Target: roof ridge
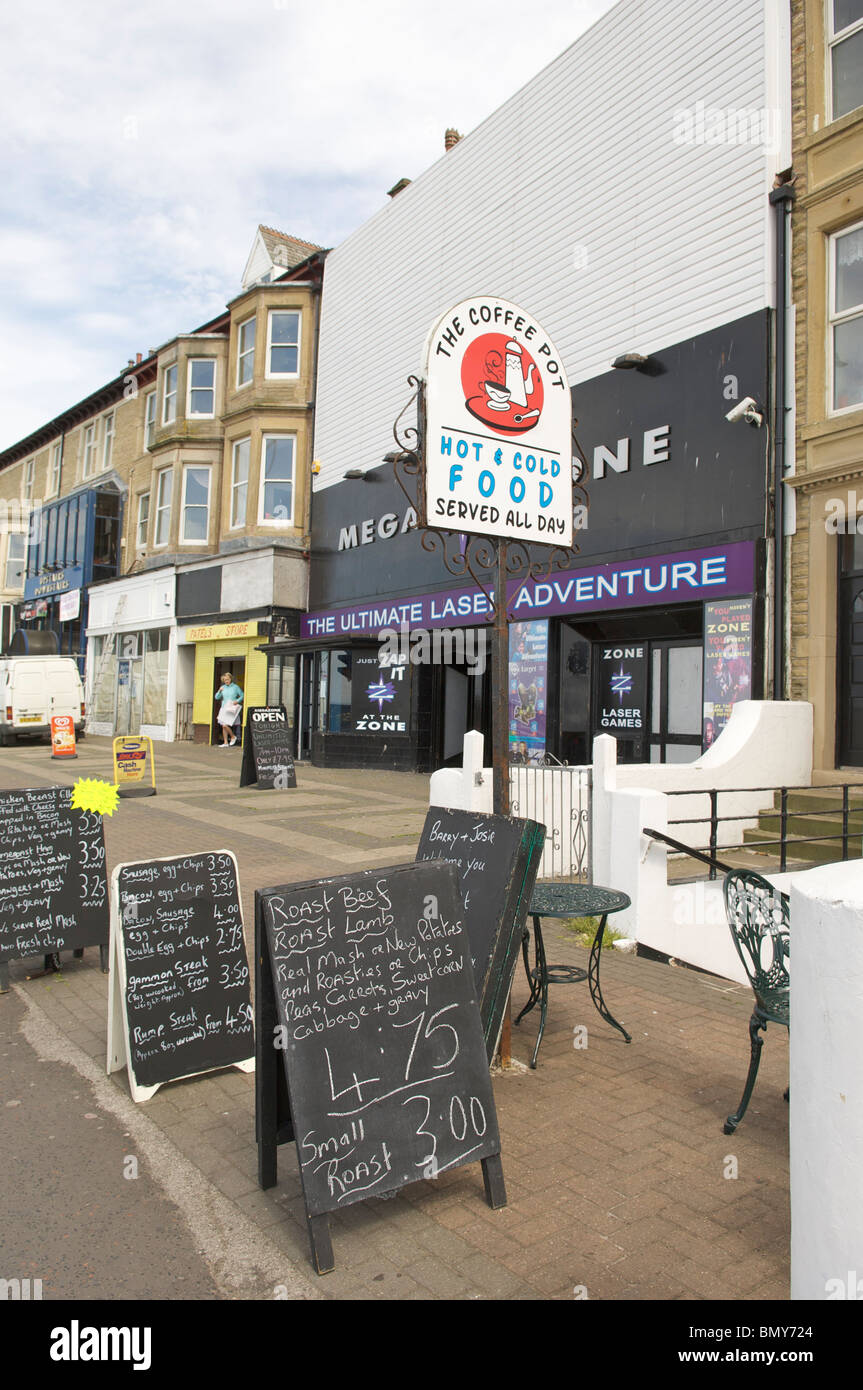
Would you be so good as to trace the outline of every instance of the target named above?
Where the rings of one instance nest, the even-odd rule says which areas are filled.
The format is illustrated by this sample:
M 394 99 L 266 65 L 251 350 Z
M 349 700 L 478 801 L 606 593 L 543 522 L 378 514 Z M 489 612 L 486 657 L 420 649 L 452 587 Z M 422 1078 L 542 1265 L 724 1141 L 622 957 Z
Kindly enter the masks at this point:
M 310 247 L 314 249 L 324 249 L 321 245 L 293 235 L 272 227 L 266 224 L 259 224 L 259 230 L 267 232 L 284 240 L 293 242 L 296 244 Z

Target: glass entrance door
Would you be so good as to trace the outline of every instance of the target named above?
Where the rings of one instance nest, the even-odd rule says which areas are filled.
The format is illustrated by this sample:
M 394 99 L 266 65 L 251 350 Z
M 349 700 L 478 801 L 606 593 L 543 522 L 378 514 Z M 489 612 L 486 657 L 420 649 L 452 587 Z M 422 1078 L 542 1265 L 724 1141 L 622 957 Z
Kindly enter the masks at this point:
M 699 641 L 668 640 L 650 642 L 650 687 L 649 762 L 691 763 L 700 756 L 702 744 L 702 692 L 703 648 Z
M 117 661 L 117 698 L 115 730 L 118 735 L 136 735 L 140 733 L 142 703 L 143 665 L 141 658 L 125 658 Z
M 296 745 L 298 760 L 309 760 L 311 755 L 311 737 L 314 726 L 316 679 L 316 652 L 303 652 L 299 657 L 299 689 L 297 711 L 297 732 Z M 320 654 L 329 661 L 329 652 Z

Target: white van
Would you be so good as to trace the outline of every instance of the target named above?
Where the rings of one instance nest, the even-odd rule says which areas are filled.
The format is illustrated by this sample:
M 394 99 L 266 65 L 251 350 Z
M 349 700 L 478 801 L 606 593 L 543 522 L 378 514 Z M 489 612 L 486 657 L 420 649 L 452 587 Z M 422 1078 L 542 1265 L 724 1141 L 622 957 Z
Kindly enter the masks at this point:
M 77 737 L 82 737 L 85 717 L 84 692 L 76 661 L 70 657 L 52 656 L 16 656 L 0 658 L 0 745 L 9 745 L 17 735 L 50 735 L 50 721 L 53 715 L 72 715 Z

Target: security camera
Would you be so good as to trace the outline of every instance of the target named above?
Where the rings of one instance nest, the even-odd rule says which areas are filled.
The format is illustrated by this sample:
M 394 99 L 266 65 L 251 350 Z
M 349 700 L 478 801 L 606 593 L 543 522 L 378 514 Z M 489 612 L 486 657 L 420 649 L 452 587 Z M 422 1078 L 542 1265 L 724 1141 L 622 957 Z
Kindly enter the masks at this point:
M 742 399 L 725 415 L 728 422 L 734 423 L 740 420 L 744 420 L 748 423 L 757 427 L 763 423 L 763 413 L 759 410 L 757 401 L 751 395 Z

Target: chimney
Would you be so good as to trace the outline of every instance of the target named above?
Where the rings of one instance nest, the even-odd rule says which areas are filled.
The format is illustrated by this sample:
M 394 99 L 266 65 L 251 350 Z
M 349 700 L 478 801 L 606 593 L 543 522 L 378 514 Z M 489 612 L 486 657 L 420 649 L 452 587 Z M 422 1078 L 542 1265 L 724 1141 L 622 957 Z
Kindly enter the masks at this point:
M 463 137 L 455 128 L 448 128 L 445 132 L 445 152 L 447 152 L 455 146 Z
M 137 351 L 136 356 L 136 364 L 140 364 L 142 360 L 142 353 Z

